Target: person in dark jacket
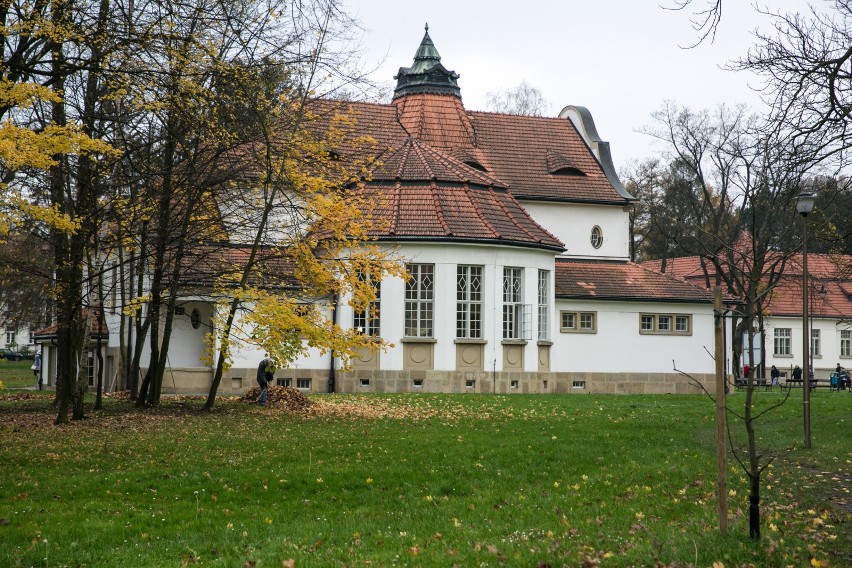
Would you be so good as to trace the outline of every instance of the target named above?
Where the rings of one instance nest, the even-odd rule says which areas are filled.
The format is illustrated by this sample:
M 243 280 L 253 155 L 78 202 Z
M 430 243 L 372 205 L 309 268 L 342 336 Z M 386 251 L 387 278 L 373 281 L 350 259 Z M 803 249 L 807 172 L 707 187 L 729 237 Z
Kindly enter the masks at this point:
M 776 385 L 780 385 L 780 372 L 775 365 L 772 365 L 770 374 L 771 376 L 771 385 L 775 386 Z
M 265 356 L 258 365 L 257 376 L 257 381 L 260 386 L 261 390 L 258 400 L 259 405 L 264 406 L 267 401 L 267 394 L 268 384 L 274 379 L 274 368 L 271 360 L 268 354 L 265 354 Z
M 797 381 L 801 381 L 802 379 L 802 372 L 801 368 L 797 365 L 793 368 L 792 375 L 793 380 Z

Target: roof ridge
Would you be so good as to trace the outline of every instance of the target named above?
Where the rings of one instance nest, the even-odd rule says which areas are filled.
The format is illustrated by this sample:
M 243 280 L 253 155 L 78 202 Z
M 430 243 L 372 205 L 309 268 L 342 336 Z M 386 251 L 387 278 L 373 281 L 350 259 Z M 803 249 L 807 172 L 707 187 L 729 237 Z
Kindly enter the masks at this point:
M 489 198 L 493 201 L 496 201 L 496 192 L 492 189 L 486 192 L 482 192 L 471 188 L 469 184 L 465 184 L 463 188 L 464 194 L 473 206 L 475 214 L 488 229 L 499 238 L 502 238 L 502 235 L 490 221 L 485 217 L 483 212 L 480 207 L 477 206 L 473 197 L 475 195 L 479 196 L 479 193 L 487 193 Z
M 396 234 L 398 229 L 401 215 L 401 183 L 398 179 L 393 189 L 393 195 L 392 199 L 394 200 L 393 210 L 391 227 L 389 227 L 388 232 L 390 234 Z
M 443 204 L 440 198 L 440 193 L 438 189 L 436 180 L 432 180 L 430 187 L 430 191 L 433 203 L 433 209 L 438 220 L 444 232 L 452 236 L 449 226 L 446 221 L 443 210 Z

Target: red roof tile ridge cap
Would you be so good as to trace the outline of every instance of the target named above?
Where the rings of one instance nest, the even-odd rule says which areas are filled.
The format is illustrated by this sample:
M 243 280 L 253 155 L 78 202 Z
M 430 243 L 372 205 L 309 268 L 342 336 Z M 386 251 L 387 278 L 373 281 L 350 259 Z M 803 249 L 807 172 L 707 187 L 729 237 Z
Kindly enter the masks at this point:
M 461 121 L 468 134 L 470 143 L 473 147 L 477 147 L 475 130 L 461 99 L 462 98 L 456 98 L 454 103 L 456 107 Z
M 501 199 L 497 198 L 498 192 L 494 190 L 490 190 L 493 198 L 504 212 L 509 221 L 520 231 L 534 241 L 540 243 L 544 240 L 538 237 L 537 237 L 518 223 L 514 215 L 511 214 Z M 505 192 L 508 199 L 513 202 L 529 217 L 531 221 L 537 225 L 530 215 L 509 192 Z M 554 236 L 554 238 L 558 242 L 562 242 L 557 239 Z M 548 232 L 542 228 L 546 234 Z
M 420 160 L 427 173 L 427 179 L 434 181 L 437 179 L 437 174 L 432 168 L 426 156 L 428 146 L 417 139 L 411 138 L 410 146 L 416 154 L 416 155 Z
M 561 240 L 537 222 L 535 220 L 523 206 L 515 198 L 507 189 L 492 189 L 490 190 L 495 196 L 499 193 L 505 193 L 508 199 L 516 205 L 530 220 L 534 225 L 538 227 L 541 231 L 555 242 L 564 245 Z M 537 242 L 544 243 L 544 239 L 537 237 L 524 228 L 519 225 L 513 216 L 510 217 L 511 222 L 531 238 Z M 503 204 L 501 200 L 497 199 L 498 202 L 503 210 L 507 212 L 508 216 L 508 211 Z
M 413 137 L 413 135 L 408 129 L 402 120 L 402 116 L 405 112 L 405 108 L 404 108 L 407 104 L 407 99 L 403 96 L 399 101 L 393 104 L 395 114 L 395 118 L 398 124 L 409 137 Z
M 488 220 L 483 213 L 474 198 L 475 192 L 485 193 L 493 201 L 497 201 L 495 192 L 492 190 L 482 191 L 471 188 L 469 184 L 465 184 L 463 188 L 465 195 L 472 205 L 476 215 L 492 234 L 497 238 L 502 238 L 502 236 Z
M 400 180 L 397 180 L 392 190 L 393 212 L 391 218 L 391 224 L 388 228 L 388 234 L 393 235 L 397 234 L 397 229 L 399 225 L 399 221 L 401 214 L 401 184 Z
M 440 193 L 436 181 L 433 179 L 430 185 L 430 191 L 433 203 L 433 209 L 445 235 L 453 235 L 450 231 L 449 226 L 446 222 L 440 197 Z

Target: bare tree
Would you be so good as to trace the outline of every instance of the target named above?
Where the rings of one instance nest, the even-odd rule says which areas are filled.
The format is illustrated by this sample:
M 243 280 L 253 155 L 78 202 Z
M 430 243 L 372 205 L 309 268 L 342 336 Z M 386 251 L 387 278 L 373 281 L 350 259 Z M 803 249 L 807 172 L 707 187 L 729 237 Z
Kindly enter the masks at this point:
M 700 258 L 707 278 L 723 283 L 727 293 L 741 301 L 734 323 L 733 350 L 737 367 L 743 343 L 753 346 L 755 331 L 763 332 L 763 320 L 773 289 L 778 283 L 790 258 L 799 246 L 794 201 L 807 171 L 786 141 L 772 136 L 773 130 L 743 107 L 732 109 L 722 106 L 714 112 L 696 112 L 668 103 L 654 116 L 657 126 L 647 132 L 668 144 L 670 159 L 692 182 L 683 188 L 676 203 L 677 209 L 658 225 L 680 250 Z M 756 446 L 755 422 L 761 414 L 753 409 L 755 371 L 748 378 L 744 409 L 739 413 L 747 432 L 744 448 L 734 447 L 735 455 L 751 481 L 749 529 L 752 539 L 760 538 L 760 477 L 768 463 Z M 762 364 L 749 359 L 752 368 L 760 369 Z
M 800 162 L 818 163 L 837 172 L 847 165 L 852 136 L 850 128 L 850 113 L 852 109 L 852 3 L 848 0 L 835 0 L 829 4 L 833 9 L 819 10 L 811 5 L 807 14 L 791 13 L 771 13 L 773 20 L 773 31 L 766 33 L 756 32 L 756 42 L 747 55 L 732 64 L 733 69 L 750 70 L 765 78 L 761 94 L 770 107 L 769 120 L 777 134 L 784 133 L 789 143 L 796 146 Z
M 499 113 L 534 116 L 542 116 L 547 112 L 550 106 L 550 102 L 546 100 L 540 90 L 523 81 L 518 86 L 510 89 L 487 93 L 487 99 L 486 106 L 488 110 Z

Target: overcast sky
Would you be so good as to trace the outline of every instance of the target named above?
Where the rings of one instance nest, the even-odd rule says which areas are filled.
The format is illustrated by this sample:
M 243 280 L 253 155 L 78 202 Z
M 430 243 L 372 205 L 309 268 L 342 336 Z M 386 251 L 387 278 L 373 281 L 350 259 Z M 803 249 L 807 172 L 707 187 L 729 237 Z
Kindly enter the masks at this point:
M 697 110 L 727 104 L 745 103 L 757 110 L 761 102 L 751 88 L 760 84 L 755 77 L 720 69 L 728 61 L 746 53 L 753 40 L 754 28 L 769 29 L 769 19 L 757 13 L 747 0 L 725 0 L 722 21 L 714 42 L 683 50 L 697 39 L 687 12 L 667 11 L 659 6 L 672 6 L 675 0 L 527 0 L 522 2 L 501 0 L 344 0 L 348 12 L 359 19 L 365 30 L 362 40 L 365 66 L 378 68 L 370 78 L 393 85 L 393 77 L 401 66 L 410 66 L 428 21 L 430 35 L 446 67 L 458 73 L 463 101 L 468 110 L 486 110 L 486 93 L 516 87 L 522 80 L 542 91 L 550 103 L 549 116 L 556 116 L 565 105 L 587 106 L 593 116 L 600 136 L 609 142 L 616 167 L 657 154 L 661 147 L 636 130 L 651 123 L 650 113 L 660 109 L 666 98 Z M 787 11 L 807 11 L 806 0 L 770 0 L 771 8 Z M 701 7 L 705 0 L 694 0 Z

